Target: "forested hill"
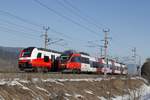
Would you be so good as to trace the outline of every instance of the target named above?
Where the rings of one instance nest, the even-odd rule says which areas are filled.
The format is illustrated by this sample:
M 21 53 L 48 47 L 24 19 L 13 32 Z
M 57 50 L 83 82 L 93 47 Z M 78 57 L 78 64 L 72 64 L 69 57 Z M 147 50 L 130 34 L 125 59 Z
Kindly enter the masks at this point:
M 4 47 L 0 46 L 0 71 L 13 71 L 17 69 L 17 62 L 20 50 L 21 50 L 21 48 L 15 47 Z
M 150 84 L 150 59 L 149 57 L 143 65 L 141 69 L 141 73 L 142 77 L 146 78 L 149 82 Z

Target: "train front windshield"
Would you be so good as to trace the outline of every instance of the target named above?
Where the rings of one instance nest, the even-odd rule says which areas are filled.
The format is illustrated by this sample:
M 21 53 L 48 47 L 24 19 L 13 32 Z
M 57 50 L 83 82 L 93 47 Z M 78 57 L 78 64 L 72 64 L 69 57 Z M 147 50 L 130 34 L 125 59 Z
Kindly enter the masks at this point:
M 33 50 L 33 48 L 26 48 L 28 49 L 24 49 L 22 52 L 21 58 L 22 57 L 30 57 Z
M 61 62 L 67 62 L 69 60 L 69 56 L 65 55 L 61 55 L 60 60 L 61 58 Z

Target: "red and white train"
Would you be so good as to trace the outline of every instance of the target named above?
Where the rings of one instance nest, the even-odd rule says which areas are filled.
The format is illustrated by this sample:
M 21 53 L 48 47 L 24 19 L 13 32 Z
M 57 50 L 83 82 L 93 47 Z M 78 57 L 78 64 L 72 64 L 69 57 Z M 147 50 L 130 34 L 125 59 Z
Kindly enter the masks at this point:
M 78 53 L 74 51 L 65 51 L 60 57 L 59 64 L 60 62 L 59 69 L 64 70 L 68 70 L 80 72 L 86 72 L 99 73 L 104 74 L 105 72 L 109 74 L 127 74 L 128 72 L 127 66 L 124 64 L 116 62 L 113 60 L 109 60 L 105 61 L 104 58 L 100 58 L 96 59 L 95 57 L 91 57 L 89 54 L 83 53 Z
M 96 62 L 96 59 L 95 59 L 91 57 L 87 54 L 83 53 L 85 54 L 81 53 L 77 53 L 74 51 L 65 51 L 60 57 L 59 63 L 60 62 L 59 66 L 60 70 L 67 70 L 81 72 L 96 72 L 96 68 L 91 66 L 92 64 L 90 63 L 95 62 Z
M 81 52 L 77 52 L 72 50 L 64 51 L 63 53 L 52 50 L 47 50 L 40 48 L 30 47 L 22 50 L 20 54 L 18 63 L 20 71 L 29 71 L 27 70 L 34 71 L 40 71 L 44 72 L 51 71 L 65 71 L 82 72 L 99 73 L 104 74 L 105 72 L 109 74 L 127 74 L 128 72 L 127 66 L 124 64 L 117 62 L 113 60 L 109 60 L 105 61 L 104 58 L 99 58 L 91 57 L 89 54 Z
M 23 71 L 29 71 L 27 70 L 34 71 L 45 71 L 45 72 L 49 71 L 53 69 L 56 69 L 58 65 L 57 63 L 58 59 L 57 59 L 61 54 L 61 52 L 59 52 L 52 50 L 48 50 L 40 48 L 32 47 L 28 47 L 30 48 L 26 48 L 21 51 L 19 58 L 18 65 L 20 70 Z

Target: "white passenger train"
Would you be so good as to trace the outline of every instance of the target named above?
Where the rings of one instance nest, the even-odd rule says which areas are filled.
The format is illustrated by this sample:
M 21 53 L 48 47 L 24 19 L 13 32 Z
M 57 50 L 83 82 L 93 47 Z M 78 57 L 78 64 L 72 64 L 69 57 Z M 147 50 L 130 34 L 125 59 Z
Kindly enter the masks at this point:
M 62 71 L 62 69 L 69 70 L 74 70 L 82 72 L 89 72 L 98 73 L 105 74 L 103 73 L 114 74 L 125 74 L 129 73 L 127 71 L 127 66 L 124 64 L 117 62 L 113 60 L 107 59 L 109 60 L 105 61 L 104 58 L 100 58 L 96 59 L 95 57 L 91 57 L 91 56 L 85 53 L 81 53 L 68 51 L 63 53 L 62 54 L 60 57 L 59 67 Z
M 88 54 L 83 52 L 79 52 L 71 51 L 60 52 L 52 50 L 48 50 L 40 48 L 33 47 L 29 47 L 22 50 L 20 53 L 18 64 L 20 70 L 24 71 L 28 70 L 37 71 L 41 70 L 46 72 L 49 71 L 56 70 L 54 71 L 72 70 L 70 71 L 85 72 L 98 73 L 105 74 L 103 73 L 114 74 L 122 74 L 126 75 L 128 72 L 127 66 L 124 64 L 117 62 L 113 60 L 109 59 L 106 62 L 104 58 L 98 58 L 92 57 Z
M 35 71 L 50 71 L 53 67 L 57 67 L 59 66 L 55 63 L 57 60 L 56 58 L 60 56 L 61 54 L 61 52 L 56 52 L 58 51 L 44 49 L 40 48 L 33 47 L 29 47 L 24 49 L 20 52 L 20 54 L 18 62 L 19 69 L 22 71 L 26 71 L 30 70 Z

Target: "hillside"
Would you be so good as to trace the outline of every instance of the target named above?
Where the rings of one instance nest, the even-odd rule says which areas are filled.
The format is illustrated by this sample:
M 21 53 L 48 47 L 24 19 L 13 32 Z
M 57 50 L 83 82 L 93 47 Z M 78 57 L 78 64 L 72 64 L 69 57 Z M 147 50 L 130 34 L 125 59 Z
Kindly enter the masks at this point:
M 17 62 L 20 49 L 21 48 L 9 47 L 4 47 L 0 46 L 0 71 L 3 71 L 1 72 L 6 71 L 15 71 L 17 68 Z
M 141 69 L 141 73 L 142 77 L 148 80 L 150 84 L 150 59 L 147 59 L 147 60 L 143 65 Z
M 19 53 L 21 49 L 22 48 L 16 47 L 6 47 L 0 46 L 0 72 L 9 71 L 14 71 L 18 70 L 17 65 L 17 64 Z M 129 74 L 133 75 L 136 74 L 136 66 L 133 64 L 128 64 L 128 70 Z
M 146 98 L 149 98 L 150 94 L 150 87 L 146 84 L 144 79 L 137 77 L 114 77 L 116 76 L 110 77 L 105 77 L 97 75 L 88 75 L 82 74 L 78 75 L 66 74 L 37 74 L 27 73 L 29 74 L 23 73 L 19 73 L 21 74 L 1 74 L 0 83 L 0 99 L 3 100 L 13 100 L 11 99 L 20 100 L 71 100 L 149 100 Z

